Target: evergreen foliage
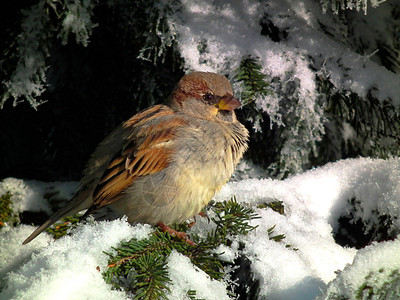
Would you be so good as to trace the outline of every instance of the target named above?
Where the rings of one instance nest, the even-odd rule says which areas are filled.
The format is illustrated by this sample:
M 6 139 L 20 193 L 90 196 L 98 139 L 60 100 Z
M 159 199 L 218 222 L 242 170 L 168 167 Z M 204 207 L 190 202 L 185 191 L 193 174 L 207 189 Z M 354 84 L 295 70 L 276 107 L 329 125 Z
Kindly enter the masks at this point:
M 272 104 L 265 101 L 266 97 L 272 95 L 273 91 L 269 84 L 267 76 L 262 72 L 262 68 L 260 64 L 260 58 L 248 55 L 248 56 L 242 58 L 233 78 L 234 85 L 237 90 L 239 90 L 239 96 L 242 104 L 242 108 L 245 120 L 250 122 L 251 125 L 255 132 L 262 131 L 261 123 L 271 118 L 270 127 L 272 127 L 272 123 L 281 124 L 280 116 L 274 114 L 268 115 L 265 113 L 271 111 L 271 106 Z M 260 110 L 259 104 L 263 105 Z
M 61 45 L 66 46 L 71 39 L 71 35 L 75 37 L 76 43 L 87 47 L 94 28 L 105 24 L 95 22 L 98 18 L 93 18 L 94 8 L 100 16 L 102 8 L 112 13 L 117 26 L 108 30 L 115 30 L 129 53 L 133 55 L 130 60 L 137 59 L 150 62 L 154 65 L 163 64 L 171 57 L 177 62 L 171 64 L 173 68 L 179 66 L 179 57 L 171 53 L 175 37 L 168 33 L 167 16 L 178 11 L 180 2 L 176 0 L 160 3 L 156 1 L 126 1 L 122 0 L 110 2 L 106 4 L 95 0 L 77 1 L 59 0 L 55 1 L 45 0 L 38 0 L 37 3 L 23 10 L 23 19 L 20 33 L 16 34 L 15 41 L 10 41 L 4 53 L 11 64 L 4 70 L 3 91 L 0 107 L 3 107 L 6 100 L 13 99 L 14 106 L 18 103 L 25 100 L 35 109 L 46 100 L 41 97 L 49 83 L 47 76 L 50 56 L 57 54 L 53 49 Z M 137 94 L 135 98 L 139 105 L 145 99 L 145 105 L 153 104 L 158 101 L 153 91 L 155 83 L 154 79 L 146 78 L 146 74 L 141 73 L 143 81 L 142 85 L 149 89 Z
M 76 228 L 78 223 L 80 220 L 80 218 L 78 214 L 75 215 L 66 217 L 60 220 L 47 229 L 45 231 L 52 235 L 54 239 L 57 239 L 67 234 L 71 229 Z
M 378 299 L 395 299 L 400 297 L 400 274 L 399 270 L 394 270 L 389 273 L 383 269 L 379 269 L 378 273 L 374 272 L 370 272 L 365 278 L 365 282 L 358 288 L 356 297 L 359 299 L 369 299 L 373 298 Z M 382 283 L 382 277 L 385 278 Z
M 14 226 L 18 221 L 18 215 L 15 214 L 11 206 L 12 204 L 12 194 L 8 192 L 0 196 L 0 230 L 2 229 L 1 228 L 7 225 L 11 225 Z
M 17 118 L 7 106 L 0 131 L 11 130 L 11 136 L 20 136 L 20 131 L 27 132 L 27 141 L 39 153 L 32 168 L 24 168 L 23 156 L 16 150 L 6 154 L 12 159 L 3 159 L 4 170 L 25 170 L 10 175 L 20 177 L 33 177 L 27 170 L 56 165 L 66 172 L 61 178 L 78 178 L 84 162 L 100 140 L 124 119 L 143 108 L 163 101 L 189 64 L 181 58 L 175 19 L 183 12 L 181 1 L 133 1 L 119 0 L 106 2 L 96 1 L 39 0 L 22 3 L 17 9 L 21 9 L 22 21 L 7 29 L 10 36 L 2 41 L 2 69 L 1 106 L 12 100 L 14 105 L 27 100 L 33 108 L 38 109 L 40 103 L 50 100 L 34 117 L 19 116 L 26 122 L 38 127 L 8 124 Z M 399 109 L 390 99 L 377 99 L 376 93 L 381 87 L 372 88 L 365 97 L 335 86 L 320 58 L 284 50 L 282 59 L 291 60 L 292 69 L 274 78 L 263 66 L 266 58 L 249 53 L 226 65 L 237 66 L 235 70 L 223 71 L 231 76 L 235 91 L 243 102 L 243 109 L 238 112 L 239 117 L 251 130 L 250 149 L 247 156 L 270 172 L 271 176 L 283 178 L 311 167 L 342 158 L 359 156 L 386 157 L 399 154 Z M 391 13 L 388 28 L 382 38 L 370 28 L 366 33 L 356 31 L 358 24 L 365 21 L 358 14 L 345 13 L 344 9 L 362 10 L 366 12 L 367 0 L 321 0 L 321 7 L 331 19 L 332 27 L 320 16 L 312 16 L 319 21 L 317 30 L 358 54 L 373 53 L 366 57 L 397 73 L 400 65 L 399 43 L 396 37 L 400 25 L 397 21 L 399 14 L 398 6 L 391 4 Z M 285 47 L 295 33 L 288 30 L 285 17 L 279 21 L 267 9 L 259 22 L 261 29 L 260 34 Z M 81 149 L 75 166 L 62 164 L 62 151 L 71 151 L 67 145 L 88 143 Z M 199 37 L 198 50 L 201 64 L 212 66 L 210 42 L 206 37 Z M 316 91 L 306 91 L 296 72 L 300 69 L 315 74 Z M 352 77 L 351 68 L 338 59 L 335 65 L 345 77 Z M 82 127 L 88 128 L 88 132 L 97 131 L 88 137 L 81 131 Z M 371 7 L 375 7 L 382 1 L 370 1 Z M 17 143 L 11 148 L 24 149 L 23 145 Z M 1 144 L 5 144 L 9 137 L 0 138 Z M 64 118 L 56 118 L 61 111 Z M 330 9 L 339 15 L 330 15 Z M 92 74 L 102 74 L 98 78 Z M 95 106 L 96 114 L 91 113 Z
M 189 290 L 187 293 L 187 297 L 191 300 L 202 300 L 204 299 L 196 298 L 196 296 L 197 292 L 194 290 Z
M 249 56 L 243 57 L 233 79 L 239 84 L 240 97 L 244 104 L 244 117 L 252 126 L 250 149 L 250 154 L 253 159 L 271 170 L 271 174 L 281 178 L 298 172 L 310 165 L 310 158 L 318 156 L 317 145 L 324 133 L 323 123 L 325 119 L 322 112 L 324 105 L 321 101 L 306 100 L 299 96 L 300 84 L 289 72 L 286 80 L 282 82 L 276 78 L 269 78 L 261 72 L 260 59 Z M 268 123 L 269 127 L 264 125 L 261 123 Z
M 372 271 L 365 277 L 365 281 L 353 291 L 351 296 L 358 300 L 371 299 L 396 299 L 400 298 L 400 273 L 398 269 L 392 270 L 383 268 L 376 271 Z M 326 300 L 334 300 L 349 299 L 349 292 L 341 294 L 332 292 L 323 298 Z
M 364 99 L 353 93 L 343 94 L 337 90 L 326 80 L 319 78 L 319 85 L 321 94 L 323 95 L 327 104 L 325 111 L 326 117 L 328 121 L 325 124 L 325 134 L 321 143 L 318 144 L 318 156 L 313 158 L 312 161 L 317 164 L 322 164 L 327 160 L 333 161 L 345 157 L 355 157 L 359 155 L 383 158 L 400 155 L 400 149 L 398 146 L 400 142 L 400 110 L 392 104 L 386 101 L 381 102 L 376 99 L 370 94 Z
M 338 225 L 333 234 L 335 241 L 342 246 L 347 247 L 353 247 L 357 249 L 363 248 L 369 245 L 374 241 L 379 242 L 391 240 L 396 238 L 400 232 L 399 228 L 393 224 L 394 219 L 387 214 L 380 212 L 378 208 L 373 210 L 368 220 L 363 219 L 364 209 L 361 204 L 362 201 L 352 197 L 347 203 L 345 213 L 338 218 Z
M 274 211 L 280 213 L 278 214 L 284 215 L 285 213 L 283 202 L 284 201 L 274 201 L 272 202 L 264 203 L 257 205 L 257 208 L 270 208 Z
M 261 58 L 255 58 L 249 55 L 247 57 L 243 57 L 241 61 L 237 70 L 237 73 L 233 79 L 233 80 L 242 84 L 243 86 L 242 91 L 240 96 L 242 101 L 242 106 L 245 106 L 251 103 L 256 101 L 258 97 L 264 97 L 272 93 L 269 86 L 266 75 L 262 73 L 262 68 L 257 62 Z
M 110 7 L 114 13 L 112 22 L 116 22 L 117 26 L 115 30 L 121 44 L 127 55 L 125 63 L 129 65 L 132 69 L 129 74 L 131 81 L 128 87 L 131 97 L 135 102 L 137 111 L 146 107 L 163 102 L 169 95 L 176 80 L 183 74 L 180 69 L 183 63 L 176 46 L 176 36 L 170 32 L 168 22 L 170 15 L 180 11 L 180 1 L 174 0 L 161 2 L 156 0 L 146 1 L 147 0 L 135 1 L 118 0 Z M 172 72 L 176 72 L 180 75 L 171 77 Z
M 246 125 L 250 132 L 250 145 L 248 153 L 246 155 L 251 157 L 252 160 L 259 164 L 268 165 L 274 162 L 278 154 L 278 152 L 275 135 L 276 131 L 276 125 L 282 125 L 281 116 L 275 113 L 275 108 L 270 106 L 271 104 L 265 101 L 266 97 L 271 97 L 274 93 L 272 88 L 269 83 L 270 79 L 262 72 L 262 68 L 260 62 L 260 58 L 248 55 L 242 58 L 233 78 L 233 86 L 238 92 L 238 96 L 243 105 L 241 110 L 238 112 L 238 116 Z
M 287 237 L 283 234 L 274 235 L 274 233 L 275 225 L 273 226 L 269 228 L 268 227 L 267 233 L 268 231 L 268 236 L 270 240 L 274 240 L 275 242 L 279 242 L 285 239 Z
M 367 14 L 368 2 L 368 0 L 320 0 L 321 6 L 325 13 L 327 12 L 328 8 L 329 8 L 335 13 L 339 13 L 339 11 L 342 11 L 348 9 L 353 9 L 357 11 L 361 11 L 361 10 L 366 14 Z M 372 7 L 376 7 L 380 4 L 386 1 L 387 0 L 370 0 L 370 3 Z
M 184 69 L 190 69 L 189 62 L 182 60 L 176 21 L 185 13 L 179 0 L 161 1 L 135 1 L 119 0 L 108 2 L 95 1 L 38 0 L 21 2 L 14 9 L 21 10 L 19 23 L 15 20 L 0 44 L 2 49 L 1 66 L 2 85 L 0 91 L 3 118 L 0 130 L 10 132 L 11 137 L 26 133 L 26 141 L 38 155 L 26 162 L 19 150 L 26 147 L 16 140 L 0 161 L 7 176 L 33 177 L 29 170 L 45 172 L 50 166 L 59 165 L 61 174 L 55 178 L 53 173 L 50 179 L 78 178 L 82 167 L 97 143 L 123 120 L 143 108 L 165 100 Z M 342 57 L 329 57 L 324 61 L 310 48 L 305 48 L 304 54 L 289 42 L 296 37 L 296 33 L 290 30 L 290 14 L 278 17 L 271 14 L 277 6 L 267 4 L 264 14 L 258 22 L 261 26 L 260 35 L 270 39 L 282 49 L 282 63 L 292 66 L 283 68 L 286 73 L 271 76 L 263 61 L 269 59 L 249 48 L 245 55 L 225 64 L 231 69 L 222 71 L 231 77 L 235 92 L 243 101 L 243 109 L 238 111 L 239 118 L 251 131 L 250 149 L 247 156 L 280 179 L 311 167 L 342 158 L 359 156 L 386 157 L 399 154 L 399 108 L 389 98 L 382 100 L 377 97 L 382 86 L 373 86 L 365 97 L 339 86 L 329 78 L 333 66 L 335 72 L 351 81 L 356 74 L 351 70 L 361 63 L 349 57 L 356 52 L 366 63 L 368 59 L 394 72 L 399 72 L 400 60 L 399 43 L 397 36 L 400 26 L 397 21 L 400 12 L 398 4 L 388 1 L 388 19 L 377 28 L 371 20 L 356 11 L 362 10 L 366 13 L 367 6 L 376 7 L 381 1 L 351 0 L 320 0 L 320 6 L 326 15 L 310 15 L 316 27 L 309 28 L 334 40 L 343 50 Z M 197 48 L 201 65 L 218 69 L 221 65 L 213 66 L 213 46 L 206 36 L 199 36 Z M 7 102 L 15 104 L 26 101 L 35 109 L 48 100 L 35 115 L 27 115 L 26 108 L 14 112 Z M 77 150 L 75 164 L 62 164 L 72 151 L 70 147 L 75 144 L 88 145 Z M 314 85 L 304 85 L 303 79 L 308 76 L 307 80 L 315 81 L 316 90 L 305 91 L 305 87 L 313 89 Z M 7 136 L 0 136 L 0 144 L 5 145 L 12 139 Z M 366 25 L 365 32 L 357 30 L 361 23 Z M 49 179 L 49 173 L 44 175 L 36 179 Z M 23 167 L 28 163 L 32 164 L 31 168 Z M 22 121 L 12 122 L 20 117 Z
M 105 2 L 96 0 L 34 0 L 16 2 L 2 12 L 4 29 L 0 33 L 0 92 L 1 122 L 0 127 L 1 177 L 13 176 L 49 180 L 64 179 L 78 179 L 85 162 L 97 143 L 122 121 L 143 108 L 164 101 L 185 69 L 191 69 L 190 64 L 182 59 L 172 16 L 184 11 L 180 0 L 158 1 L 140 1 L 118 0 Z M 280 59 L 292 62 L 292 70 L 273 78 L 263 66 L 265 58 L 249 46 L 245 53 L 251 53 L 217 65 L 208 64 L 216 53 L 204 34 L 197 48 L 202 65 L 229 75 L 243 106 L 237 115 L 251 132 L 250 148 L 246 156 L 270 171 L 268 175 L 283 178 L 311 167 L 344 158 L 362 156 L 386 158 L 400 153 L 400 114 L 398 104 L 389 97 L 379 97 L 379 92 L 386 87 L 374 82 L 364 97 L 356 93 L 340 80 L 330 80 L 331 72 L 337 72 L 344 82 L 354 80 L 353 68 L 371 61 L 396 74 L 400 73 L 399 6 L 398 1 L 386 1 L 389 7 L 380 24 L 362 17 L 369 7 L 376 7 L 385 0 L 320 0 L 318 6 L 326 14 L 322 16 L 311 15 L 316 12 L 294 1 L 285 2 L 284 14 L 273 14 L 279 2 L 267 1 L 264 16 L 254 22 L 261 26 L 260 35 L 274 42 L 283 53 Z M 225 267 L 227 263 L 220 260 L 215 250 L 220 244 L 228 246 L 239 236 L 247 234 L 255 229 L 249 222 L 257 217 L 251 209 L 234 201 L 211 204 L 211 221 L 214 227 L 204 238 L 194 234 L 190 238 L 198 245 L 194 247 L 156 229 L 147 240 L 130 240 L 110 252 L 110 264 L 104 276 L 115 288 L 124 289 L 141 299 L 164 299 L 171 286 L 166 259 L 174 250 L 189 257 L 193 263 L 215 280 L 226 280 Z M 387 240 L 398 234 L 389 217 L 374 211 L 379 223 L 369 228 L 355 216 L 361 209 L 355 199 L 351 199 L 347 215 L 339 219 L 339 230 L 345 228 L 347 239 L 357 238 L 359 244 L 354 244 L 335 233 L 338 243 L 359 248 L 377 240 Z M 383 269 L 369 274 L 357 291 L 357 299 L 400 297 L 400 271 Z M 296 44 L 298 25 L 297 18 L 306 20 L 303 25 L 312 38 L 323 35 L 336 42 L 340 53 L 329 58 L 300 42 Z M 0 196 L 0 228 L 6 224 L 15 224 L 19 218 L 11 208 L 11 193 Z M 71 216 L 47 230 L 56 238 L 66 234 L 80 219 Z M 298 63 L 313 75 L 317 90 L 304 92 L 298 71 Z M 258 205 L 284 215 L 285 209 L 280 201 Z M 277 233 L 273 226 L 267 230 L 269 240 L 284 242 L 286 235 Z M 15 18 L 10 26 L 3 16 L 14 9 Z M 187 298 L 196 299 L 197 291 L 188 289 Z M 188 224 L 180 224 L 175 229 L 188 232 Z M 346 299 L 344 295 L 334 294 L 327 299 Z M 305 9 L 292 14 L 293 7 Z M 224 63 L 233 70 L 220 69 Z M 239 252 L 246 248 L 241 242 Z M 374 16 L 374 11 L 369 9 L 368 14 Z M 26 112 L 34 110 L 34 117 Z M 376 20 L 383 16 L 377 13 Z
M 157 1 L 72 1 L 76 6 L 71 13 L 62 1 L 46 1 L 39 15 L 33 12 L 38 1 L 21 2 L 25 14 L 32 15 L 28 25 L 21 28 L 21 23 L 28 22 L 23 18 L 15 21 L 14 27 L 7 29 L 8 23 L 3 24 L 10 33 L 6 39 L 0 41 L 1 80 L 0 95 L 4 99 L 0 122 L 0 140 L 1 163 L 0 178 L 8 177 L 29 178 L 43 180 L 79 180 L 86 162 L 98 143 L 123 121 L 144 108 L 165 101 L 178 79 L 183 75 L 181 58 L 176 48 L 175 36 L 166 32 L 168 14 L 179 10 L 178 1 L 168 1 L 161 3 Z M 13 78 L 24 78 L 23 86 L 34 87 L 41 85 L 40 93 L 34 94 L 36 110 L 32 110 L 24 91 L 13 98 L 11 90 L 19 86 Z M 40 66 L 25 71 L 25 54 Z M 19 45 L 19 36 L 32 35 L 33 44 Z M 35 83 L 29 76 L 38 73 L 45 75 Z M 25 155 L 28 145 L 32 156 Z M 13 108 L 13 104 L 24 102 Z M 65 18 L 72 22 L 64 23 Z M 78 32 L 86 35 L 77 36 Z M 45 105 L 37 105 L 46 101 Z M 41 39 L 47 39 L 42 44 Z
M 269 168 L 272 175 L 282 178 L 308 168 L 312 165 L 322 165 L 329 161 L 333 161 L 346 157 L 354 157 L 358 155 L 386 158 L 400 155 L 400 113 L 399 108 L 388 101 L 380 101 L 375 98 L 372 91 L 364 98 L 354 93 L 344 93 L 333 86 L 322 74 L 316 75 L 319 95 L 310 110 L 310 103 L 304 102 L 298 95 L 299 83 L 295 81 L 289 81 L 284 83 L 273 78 L 269 78 L 263 73 L 259 58 L 243 57 L 233 78 L 244 106 L 240 116 L 252 127 L 249 154 L 253 160 Z M 279 107 L 271 107 L 272 103 L 279 103 Z M 268 97 L 282 100 L 268 101 Z
M 66 44 L 69 33 L 75 33 L 77 42 L 81 43 L 86 46 L 93 27 L 90 20 L 94 3 L 91 1 L 73 1 L 75 2 L 60 0 L 56 1 L 44 0 L 39 0 L 37 3 L 22 11 L 23 19 L 21 26 L 21 32 L 16 36 L 16 40 L 11 42 L 5 52 L 8 57 L 8 59 L 16 63 L 15 69 L 11 68 L 11 70 L 5 69 L 6 79 L 2 81 L 4 91 L 0 103 L 1 109 L 6 101 L 12 97 L 14 106 L 19 102 L 26 100 L 35 110 L 41 104 L 46 102 L 39 97 L 46 91 L 47 82 L 46 75 L 48 68 L 47 58 L 51 55 L 50 53 L 56 39 L 57 33 L 62 39 L 62 43 Z
M 210 211 L 214 216 L 210 217 L 210 221 L 215 224 L 215 228 L 209 232 L 205 238 L 193 233 L 191 240 L 195 242 L 197 246 L 192 246 L 183 240 L 173 237 L 169 234 L 156 229 L 148 239 L 140 240 L 133 239 L 123 243 L 108 254 L 110 256 L 109 267 L 104 273 L 105 280 L 118 289 L 123 289 L 132 293 L 137 299 L 164 299 L 169 290 L 168 286 L 172 283 L 168 276 L 166 261 L 170 253 L 174 250 L 190 258 L 191 262 L 205 272 L 212 278 L 218 280 L 225 280 L 224 267 L 225 262 L 220 261 L 215 250 L 220 244 L 230 245 L 237 236 L 245 235 L 257 228 L 248 222 L 258 217 L 252 210 L 238 203 L 234 200 L 223 202 L 211 203 L 209 207 Z M 188 230 L 188 224 L 175 227 L 180 230 Z M 194 299 L 197 291 L 189 290 L 188 295 Z
M 366 282 L 359 288 L 357 296 L 360 299 L 364 298 L 365 294 L 369 297 L 373 296 L 379 299 L 394 299 L 400 297 L 400 274 L 399 270 L 393 270 L 386 276 L 386 280 L 378 286 L 375 285 L 375 288 L 373 285 L 379 281 L 377 280 L 380 276 L 372 272 L 366 276 Z M 378 272 L 382 274 L 385 270 L 381 268 Z

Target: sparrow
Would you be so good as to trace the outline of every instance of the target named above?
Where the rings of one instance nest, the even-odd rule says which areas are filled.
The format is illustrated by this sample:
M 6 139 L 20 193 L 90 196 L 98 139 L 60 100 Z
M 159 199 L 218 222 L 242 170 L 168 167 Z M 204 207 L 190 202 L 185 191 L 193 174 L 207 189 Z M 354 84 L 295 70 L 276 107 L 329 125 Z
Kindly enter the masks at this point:
M 85 216 L 93 214 L 105 207 L 119 217 L 126 215 L 130 223 L 166 224 L 181 223 L 199 213 L 217 191 L 230 179 L 235 167 L 247 149 L 248 131 L 237 119 L 234 110 L 242 105 L 233 95 L 232 88 L 226 77 L 218 74 L 205 72 L 194 72 L 184 75 L 180 80 L 165 103 L 150 107 L 138 113 L 123 123 L 101 142 L 92 155 L 84 171 L 78 190 L 69 202 L 32 233 L 22 244 L 27 244 L 59 219 L 86 209 Z

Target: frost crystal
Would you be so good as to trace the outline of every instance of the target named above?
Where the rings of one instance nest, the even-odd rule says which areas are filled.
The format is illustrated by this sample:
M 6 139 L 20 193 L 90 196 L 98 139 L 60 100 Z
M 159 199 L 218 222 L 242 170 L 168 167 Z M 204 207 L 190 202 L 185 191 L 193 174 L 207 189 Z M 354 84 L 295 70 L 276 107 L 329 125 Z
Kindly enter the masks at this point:
M 92 23 L 91 17 L 93 13 L 93 9 L 97 1 L 91 0 L 75 0 L 71 1 L 66 1 L 66 8 L 65 17 L 62 23 L 62 27 L 61 31 L 58 36 L 62 38 L 62 43 L 66 45 L 69 33 L 74 33 L 76 37 L 76 42 L 87 46 L 92 30 L 96 25 Z
M 49 56 L 49 42 L 48 38 L 54 30 L 53 26 L 47 27 L 50 22 L 49 16 L 46 12 L 45 6 L 47 1 L 42 0 L 28 10 L 23 10 L 24 20 L 22 23 L 22 31 L 17 40 L 17 57 L 19 58 L 16 69 L 9 81 L 2 81 L 8 91 L 3 96 L 0 103 L 1 107 L 3 106 L 5 101 L 11 96 L 14 100 L 14 106 L 18 103 L 19 99 L 24 98 L 29 102 L 32 107 L 36 109 L 44 101 L 38 101 L 36 98 L 40 96 L 45 90 L 46 74 L 47 67 L 44 60 Z
M 6 89 L 0 102 L 0 107 L 3 107 L 5 101 L 11 97 L 14 99 L 14 107 L 19 101 L 27 100 L 32 107 L 36 109 L 41 104 L 46 101 L 38 99 L 46 89 L 46 72 L 49 67 L 46 63 L 46 58 L 50 57 L 50 52 L 56 31 L 60 31 L 58 36 L 62 38 L 63 44 L 66 44 L 70 32 L 75 33 L 77 42 L 87 46 L 89 37 L 95 25 L 91 21 L 92 10 L 96 2 L 91 0 L 85 0 L 81 1 L 77 0 L 65 2 L 65 18 L 63 19 L 61 28 L 51 20 L 50 12 L 55 12 L 56 15 L 61 15 L 55 2 L 50 0 L 40 0 L 37 4 L 33 5 L 28 9 L 22 11 L 23 19 L 21 26 L 21 32 L 18 36 L 16 41 L 17 47 L 17 52 L 11 55 L 18 60 L 15 70 L 9 79 L 2 82 Z

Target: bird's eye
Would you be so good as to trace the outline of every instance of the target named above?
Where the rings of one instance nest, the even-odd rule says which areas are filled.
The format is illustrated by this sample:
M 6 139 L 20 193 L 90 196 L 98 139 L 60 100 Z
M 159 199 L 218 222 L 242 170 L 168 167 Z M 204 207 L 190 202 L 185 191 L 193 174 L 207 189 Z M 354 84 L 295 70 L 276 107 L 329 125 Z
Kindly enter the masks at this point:
M 203 99 L 208 102 L 211 102 L 214 98 L 214 97 L 211 93 L 207 93 L 203 95 Z

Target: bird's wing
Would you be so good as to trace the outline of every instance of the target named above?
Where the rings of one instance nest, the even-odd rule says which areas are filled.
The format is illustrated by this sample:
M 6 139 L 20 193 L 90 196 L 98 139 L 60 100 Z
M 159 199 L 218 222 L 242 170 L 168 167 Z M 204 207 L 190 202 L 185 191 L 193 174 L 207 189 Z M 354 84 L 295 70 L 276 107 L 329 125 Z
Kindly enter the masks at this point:
M 136 115 L 124 123 L 123 127 L 127 128 L 130 133 L 125 138 L 126 141 L 121 150 L 110 161 L 93 194 L 93 206 L 97 208 L 110 204 L 116 201 L 121 197 L 121 193 L 139 177 L 155 173 L 161 171 L 169 165 L 171 156 L 171 146 L 173 146 L 176 131 L 178 127 L 182 126 L 186 123 L 183 118 L 175 114 L 173 110 L 166 106 L 162 105 L 157 105 Z
M 80 211 L 84 209 L 88 209 L 87 214 L 95 210 L 100 207 L 107 205 L 119 199 L 121 192 L 139 177 L 155 173 L 167 167 L 170 161 L 171 151 L 171 147 L 173 143 L 176 129 L 186 123 L 183 119 L 175 114 L 173 110 L 166 106 L 162 105 L 156 105 L 134 116 L 123 124 L 123 131 L 118 130 L 111 139 L 107 139 L 97 154 L 101 156 L 100 161 L 107 159 L 108 153 L 102 153 L 107 152 L 110 147 L 109 143 L 120 143 L 118 142 L 120 132 L 128 132 L 124 138 L 122 149 L 110 160 L 102 176 L 97 177 L 96 173 L 99 167 L 96 167 L 99 157 L 94 156 L 92 162 L 93 166 L 88 166 L 88 179 L 68 204 L 53 215 L 43 224 L 32 233 L 22 244 L 27 244 L 59 219 Z M 93 203 L 90 196 L 93 190 L 90 186 L 99 179 L 96 178 L 101 178 L 93 193 Z

